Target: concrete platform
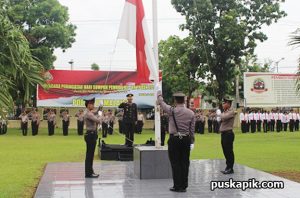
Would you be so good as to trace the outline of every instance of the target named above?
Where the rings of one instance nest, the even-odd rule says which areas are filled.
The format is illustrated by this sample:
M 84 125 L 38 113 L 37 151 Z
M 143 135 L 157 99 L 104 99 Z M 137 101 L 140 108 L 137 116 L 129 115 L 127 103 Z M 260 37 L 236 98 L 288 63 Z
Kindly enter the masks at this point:
M 294 198 L 299 197 L 300 191 L 300 184 L 260 171 L 240 165 L 235 165 L 235 175 L 223 175 L 218 172 L 224 168 L 225 162 L 222 160 L 199 160 L 191 162 L 189 181 L 189 187 L 186 193 L 175 193 L 168 190 L 173 184 L 171 179 L 149 180 L 140 180 L 134 176 L 134 167 L 133 162 L 105 162 L 95 163 L 94 168 L 96 172 L 100 173 L 99 179 L 84 179 L 84 163 L 51 163 L 47 165 L 45 172 L 41 180 L 34 198 L 124 198 L 177 198 L 181 197 L 188 198 L 192 197 L 213 198 L 248 198 L 252 197 L 259 198 L 263 197 L 270 198 Z M 249 189 L 245 191 L 239 190 L 220 190 L 210 191 L 210 181 L 228 181 L 231 177 L 236 181 L 246 181 L 254 177 L 258 181 L 283 181 L 285 186 L 284 189 L 276 190 L 265 190 Z
M 172 178 L 172 171 L 171 166 L 168 155 L 168 149 L 166 146 L 161 148 L 157 148 L 154 146 L 136 146 L 138 147 L 134 147 L 134 171 L 135 177 L 139 178 L 140 179 L 168 179 Z

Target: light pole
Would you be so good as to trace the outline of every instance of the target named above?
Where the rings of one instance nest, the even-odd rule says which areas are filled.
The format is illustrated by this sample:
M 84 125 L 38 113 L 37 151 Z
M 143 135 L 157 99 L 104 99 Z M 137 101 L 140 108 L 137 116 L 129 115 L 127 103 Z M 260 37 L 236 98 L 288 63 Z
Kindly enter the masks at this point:
M 72 71 L 73 69 L 73 64 L 74 62 L 72 58 L 68 63 L 70 64 L 71 68 Z
M 153 24 L 153 46 L 154 56 L 157 68 L 157 73 L 155 74 L 157 78 L 155 79 L 158 79 L 154 81 L 154 85 L 160 83 L 159 80 L 159 67 L 158 48 L 158 21 L 157 4 L 157 0 L 153 0 L 152 2 Z M 160 148 L 161 146 L 161 129 L 160 124 L 161 126 L 160 113 L 160 106 L 156 104 L 154 104 L 155 108 L 155 146 L 156 148 Z M 155 98 L 157 98 L 157 91 L 155 88 Z
M 279 63 L 285 59 L 283 56 L 281 59 L 275 62 L 277 73 L 279 72 Z
M 240 71 L 239 66 L 240 65 L 236 64 L 236 73 L 237 71 L 236 78 L 236 108 L 240 107 L 239 106 L 240 101 L 239 90 L 239 80 L 240 76 L 238 75 L 240 75 Z

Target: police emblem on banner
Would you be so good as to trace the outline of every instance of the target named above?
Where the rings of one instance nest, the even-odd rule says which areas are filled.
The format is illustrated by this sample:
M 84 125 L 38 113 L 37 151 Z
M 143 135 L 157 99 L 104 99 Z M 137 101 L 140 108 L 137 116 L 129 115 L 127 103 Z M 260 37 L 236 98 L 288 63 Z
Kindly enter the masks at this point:
M 267 90 L 266 85 L 263 79 L 259 78 L 258 78 L 254 80 L 253 84 L 253 88 L 250 90 L 257 93 L 262 93 L 268 91 L 268 88 Z

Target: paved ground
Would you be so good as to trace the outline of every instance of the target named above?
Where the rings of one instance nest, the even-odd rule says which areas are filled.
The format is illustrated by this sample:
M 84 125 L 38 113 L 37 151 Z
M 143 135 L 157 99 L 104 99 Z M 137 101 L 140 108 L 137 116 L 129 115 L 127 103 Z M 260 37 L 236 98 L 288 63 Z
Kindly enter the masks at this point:
M 171 179 L 159 180 L 140 180 L 135 177 L 133 171 L 133 162 L 103 162 L 94 164 L 94 168 L 95 172 L 100 172 L 100 177 L 97 179 L 84 179 L 84 163 L 52 163 L 47 165 L 45 172 L 41 180 L 34 198 L 113 198 L 169 198 L 189 197 L 216 198 L 248 198 L 253 197 L 258 198 L 262 197 L 271 198 L 285 198 L 289 197 L 293 198 L 300 197 L 300 183 L 293 182 L 270 174 L 240 165 L 235 165 L 235 174 L 230 176 L 223 175 L 218 172 L 224 168 L 225 161 L 221 160 L 197 160 L 191 162 L 189 181 L 189 187 L 186 193 L 175 193 L 168 190 L 173 184 Z M 284 181 L 284 189 L 276 190 L 259 190 L 249 189 L 245 191 L 239 190 L 220 190 L 210 191 L 210 181 L 227 181 L 231 178 L 236 181 L 246 181 L 254 177 L 258 181 Z

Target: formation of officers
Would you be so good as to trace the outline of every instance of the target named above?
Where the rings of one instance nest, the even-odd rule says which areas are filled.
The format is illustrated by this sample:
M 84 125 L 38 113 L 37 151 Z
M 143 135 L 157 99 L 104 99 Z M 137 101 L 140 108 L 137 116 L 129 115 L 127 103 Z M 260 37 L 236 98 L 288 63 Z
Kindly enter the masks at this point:
M 39 126 L 41 119 L 39 114 L 36 110 L 34 107 L 31 112 L 28 115 L 24 110 L 19 117 L 21 121 L 21 128 L 23 136 L 27 136 L 28 131 L 28 127 L 29 117 L 30 116 L 32 121 L 31 124 L 32 132 L 32 136 L 34 136 L 38 134 Z
M 106 138 L 108 134 L 111 135 L 113 134 L 115 121 L 117 118 L 119 126 L 119 133 L 126 134 L 128 130 L 140 134 L 142 133 L 145 120 L 144 115 L 140 112 L 137 113 L 137 108 L 135 104 L 131 107 L 124 107 L 121 105 L 128 105 L 131 103 L 121 103 L 119 111 L 115 114 L 110 108 L 106 111 L 99 111 L 97 116 L 101 117 L 101 124 L 97 125 L 97 130 L 102 131 L 102 138 Z M 19 117 L 20 121 L 22 134 L 27 137 L 29 125 L 28 127 L 29 119 L 31 122 L 32 136 L 38 135 L 39 127 L 43 119 L 40 115 L 34 107 L 31 112 L 28 113 L 24 110 Z M 48 127 L 48 135 L 51 136 L 55 134 L 55 129 L 57 125 L 57 116 L 54 110 L 50 109 L 45 115 Z M 68 110 L 63 110 L 60 115 L 61 120 L 62 124 L 62 133 L 64 136 L 68 136 L 69 132 L 70 118 L 73 116 L 70 116 Z M 87 112 L 81 109 L 74 115 L 77 119 L 77 135 L 84 135 L 84 114 Z M 7 130 L 6 120 L 2 119 L 0 121 L 0 134 L 6 134 Z M 134 118 L 132 128 L 128 129 L 128 121 Z M 133 135 L 130 133 L 128 138 L 129 140 L 133 139 Z M 136 116 L 127 116 L 130 114 L 136 114 Z M 130 145 L 127 141 L 126 145 Z M 132 107 L 133 111 L 131 112 Z
M 221 109 L 219 108 L 216 109 L 213 109 L 209 110 L 207 114 L 203 114 L 205 113 L 203 111 L 198 109 L 196 110 L 195 111 L 195 123 L 196 121 L 195 128 L 195 133 L 204 134 L 206 121 L 207 119 L 207 128 L 209 133 L 215 132 L 213 133 L 218 133 L 220 132 L 221 120 Z
M 258 132 L 291 131 L 289 132 L 299 131 L 300 119 L 300 115 L 298 111 L 288 110 L 290 111 L 273 110 L 269 111 L 259 110 L 245 110 L 240 113 L 239 117 L 241 130 L 244 133 L 251 132 L 253 133 Z M 136 104 L 131 107 L 131 103 L 133 95 L 129 94 L 129 99 L 126 103 L 122 103 L 119 107 L 119 109 L 115 114 L 110 108 L 106 111 L 100 111 L 99 115 L 102 119 L 102 123 L 98 126 L 98 130 L 102 131 L 102 138 L 106 138 L 108 135 L 113 135 L 115 122 L 117 121 L 119 126 L 119 133 L 123 134 L 127 134 L 127 131 L 132 131 L 141 135 L 145 121 L 143 113 L 137 111 Z M 195 133 L 204 134 L 207 125 L 207 129 L 209 133 L 219 133 L 221 124 L 221 110 L 219 108 L 209 110 L 206 114 L 202 110 L 198 109 L 194 110 L 195 120 Z M 34 107 L 31 112 L 27 113 L 24 110 L 19 117 L 21 122 L 21 131 L 25 137 L 28 133 L 29 121 L 31 118 L 31 126 L 32 136 L 38 135 L 40 123 L 43 119 Z M 50 109 L 46 114 L 46 116 L 48 127 L 48 135 L 51 136 L 55 134 L 57 116 L 54 110 Z M 67 137 L 69 133 L 70 118 L 73 117 L 69 115 L 68 110 L 63 110 L 60 115 L 62 126 L 62 134 Z M 164 145 L 165 139 L 165 134 L 168 133 L 168 114 L 162 111 L 161 114 L 161 144 Z M 84 131 L 84 117 L 85 111 L 81 109 L 75 115 L 77 118 L 77 131 L 78 135 L 83 135 Z M 0 123 L 0 134 L 5 134 L 7 131 L 7 120 L 1 118 Z M 128 134 L 126 145 L 131 145 L 130 141 L 133 139 L 133 134 Z M 131 117 L 127 116 L 132 113 L 137 116 Z M 132 120 L 130 126 L 128 119 Z M 132 108 L 132 112 L 127 110 Z
M 260 132 L 262 131 L 266 133 L 269 131 L 272 132 L 276 131 L 279 132 L 283 131 L 287 131 L 289 130 L 290 132 L 299 131 L 299 126 L 300 116 L 299 112 L 291 110 L 289 111 L 271 110 L 273 111 L 248 110 L 250 111 L 244 111 L 240 113 L 240 118 L 239 116 L 241 127 L 241 129 L 243 133 L 252 132 L 250 133 Z

